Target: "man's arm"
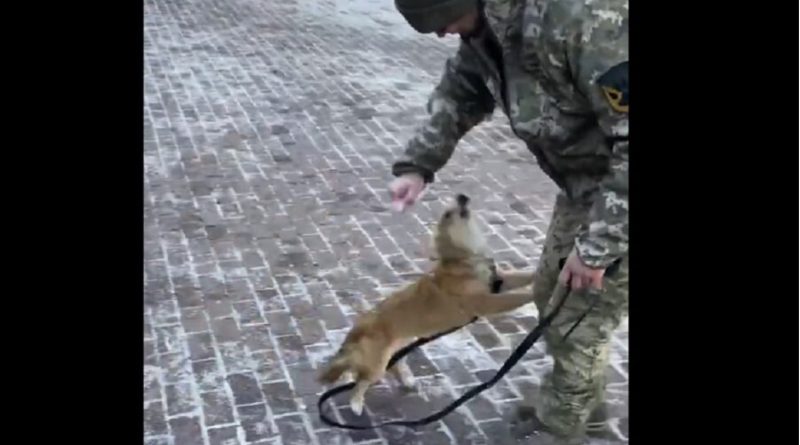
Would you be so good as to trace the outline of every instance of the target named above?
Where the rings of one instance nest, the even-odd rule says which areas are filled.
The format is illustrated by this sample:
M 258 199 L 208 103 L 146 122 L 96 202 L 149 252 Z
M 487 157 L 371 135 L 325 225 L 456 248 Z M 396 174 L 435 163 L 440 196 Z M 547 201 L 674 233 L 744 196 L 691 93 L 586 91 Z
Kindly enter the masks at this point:
M 585 265 L 597 269 L 604 269 L 628 252 L 628 199 L 629 145 L 628 102 L 629 98 L 628 67 L 628 43 L 627 22 L 623 22 L 623 17 L 627 17 L 627 10 L 620 9 L 616 11 L 597 11 L 591 27 L 584 26 L 583 30 L 590 30 L 590 35 L 584 35 L 583 42 L 571 50 L 578 87 L 589 99 L 600 126 L 612 150 L 610 170 L 600 183 L 600 193 L 591 210 L 588 222 L 576 239 L 575 244 L 578 256 Z
M 416 132 L 409 141 L 403 155 L 392 167 L 392 172 L 396 177 L 408 173 L 419 173 L 427 183 L 432 182 L 436 171 L 443 167 L 450 158 L 459 140 L 472 128 L 492 114 L 494 107 L 494 99 L 486 85 L 486 75 L 479 59 L 472 49 L 462 42 L 456 55 L 448 59 L 444 72 L 439 83 L 431 95 L 427 107 L 429 118 Z

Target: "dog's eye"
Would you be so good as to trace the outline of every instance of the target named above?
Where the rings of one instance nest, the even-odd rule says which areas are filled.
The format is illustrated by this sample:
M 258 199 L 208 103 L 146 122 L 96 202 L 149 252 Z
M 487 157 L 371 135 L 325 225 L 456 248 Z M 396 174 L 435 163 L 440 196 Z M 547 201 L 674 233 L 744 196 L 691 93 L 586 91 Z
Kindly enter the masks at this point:
M 448 211 L 444 214 L 444 218 L 447 219 L 449 219 L 451 217 L 451 213 L 452 212 Z

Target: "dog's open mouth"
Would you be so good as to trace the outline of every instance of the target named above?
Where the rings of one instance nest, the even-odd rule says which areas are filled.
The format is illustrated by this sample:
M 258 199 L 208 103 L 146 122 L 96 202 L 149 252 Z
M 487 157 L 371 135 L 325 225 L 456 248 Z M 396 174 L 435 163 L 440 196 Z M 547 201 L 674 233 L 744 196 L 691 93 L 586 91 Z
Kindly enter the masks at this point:
M 470 198 L 463 194 L 457 194 L 456 200 L 459 210 L 459 216 L 463 219 L 467 219 L 469 216 L 469 211 L 467 208 L 468 203 L 469 205 Z

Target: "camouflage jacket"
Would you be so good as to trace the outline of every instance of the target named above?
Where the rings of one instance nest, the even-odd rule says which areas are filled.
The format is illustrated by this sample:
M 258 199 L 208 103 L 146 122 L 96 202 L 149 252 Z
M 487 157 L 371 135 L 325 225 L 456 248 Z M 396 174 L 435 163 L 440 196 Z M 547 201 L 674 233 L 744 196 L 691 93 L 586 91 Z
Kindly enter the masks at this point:
M 515 134 L 525 142 L 543 170 L 571 199 L 584 200 L 592 206 L 589 219 L 576 239 L 577 250 L 582 260 L 591 267 L 606 267 L 628 251 L 628 0 L 484 0 L 485 25 L 475 35 L 462 39 L 457 53 L 447 61 L 444 73 L 428 102 L 429 119 L 410 140 L 403 156 L 393 166 L 394 175 L 417 171 L 429 183 L 450 158 L 457 143 L 469 130 L 492 115 L 496 105 L 502 107 Z

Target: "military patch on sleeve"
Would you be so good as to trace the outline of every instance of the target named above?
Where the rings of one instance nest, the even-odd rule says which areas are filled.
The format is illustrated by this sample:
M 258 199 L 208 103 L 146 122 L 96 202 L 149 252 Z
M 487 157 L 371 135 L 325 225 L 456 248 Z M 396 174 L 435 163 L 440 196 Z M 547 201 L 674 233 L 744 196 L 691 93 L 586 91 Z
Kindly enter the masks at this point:
M 629 109 L 629 101 L 628 63 L 627 61 L 614 66 L 598 78 L 597 82 L 600 87 L 606 99 L 613 110 L 620 113 L 628 113 Z

